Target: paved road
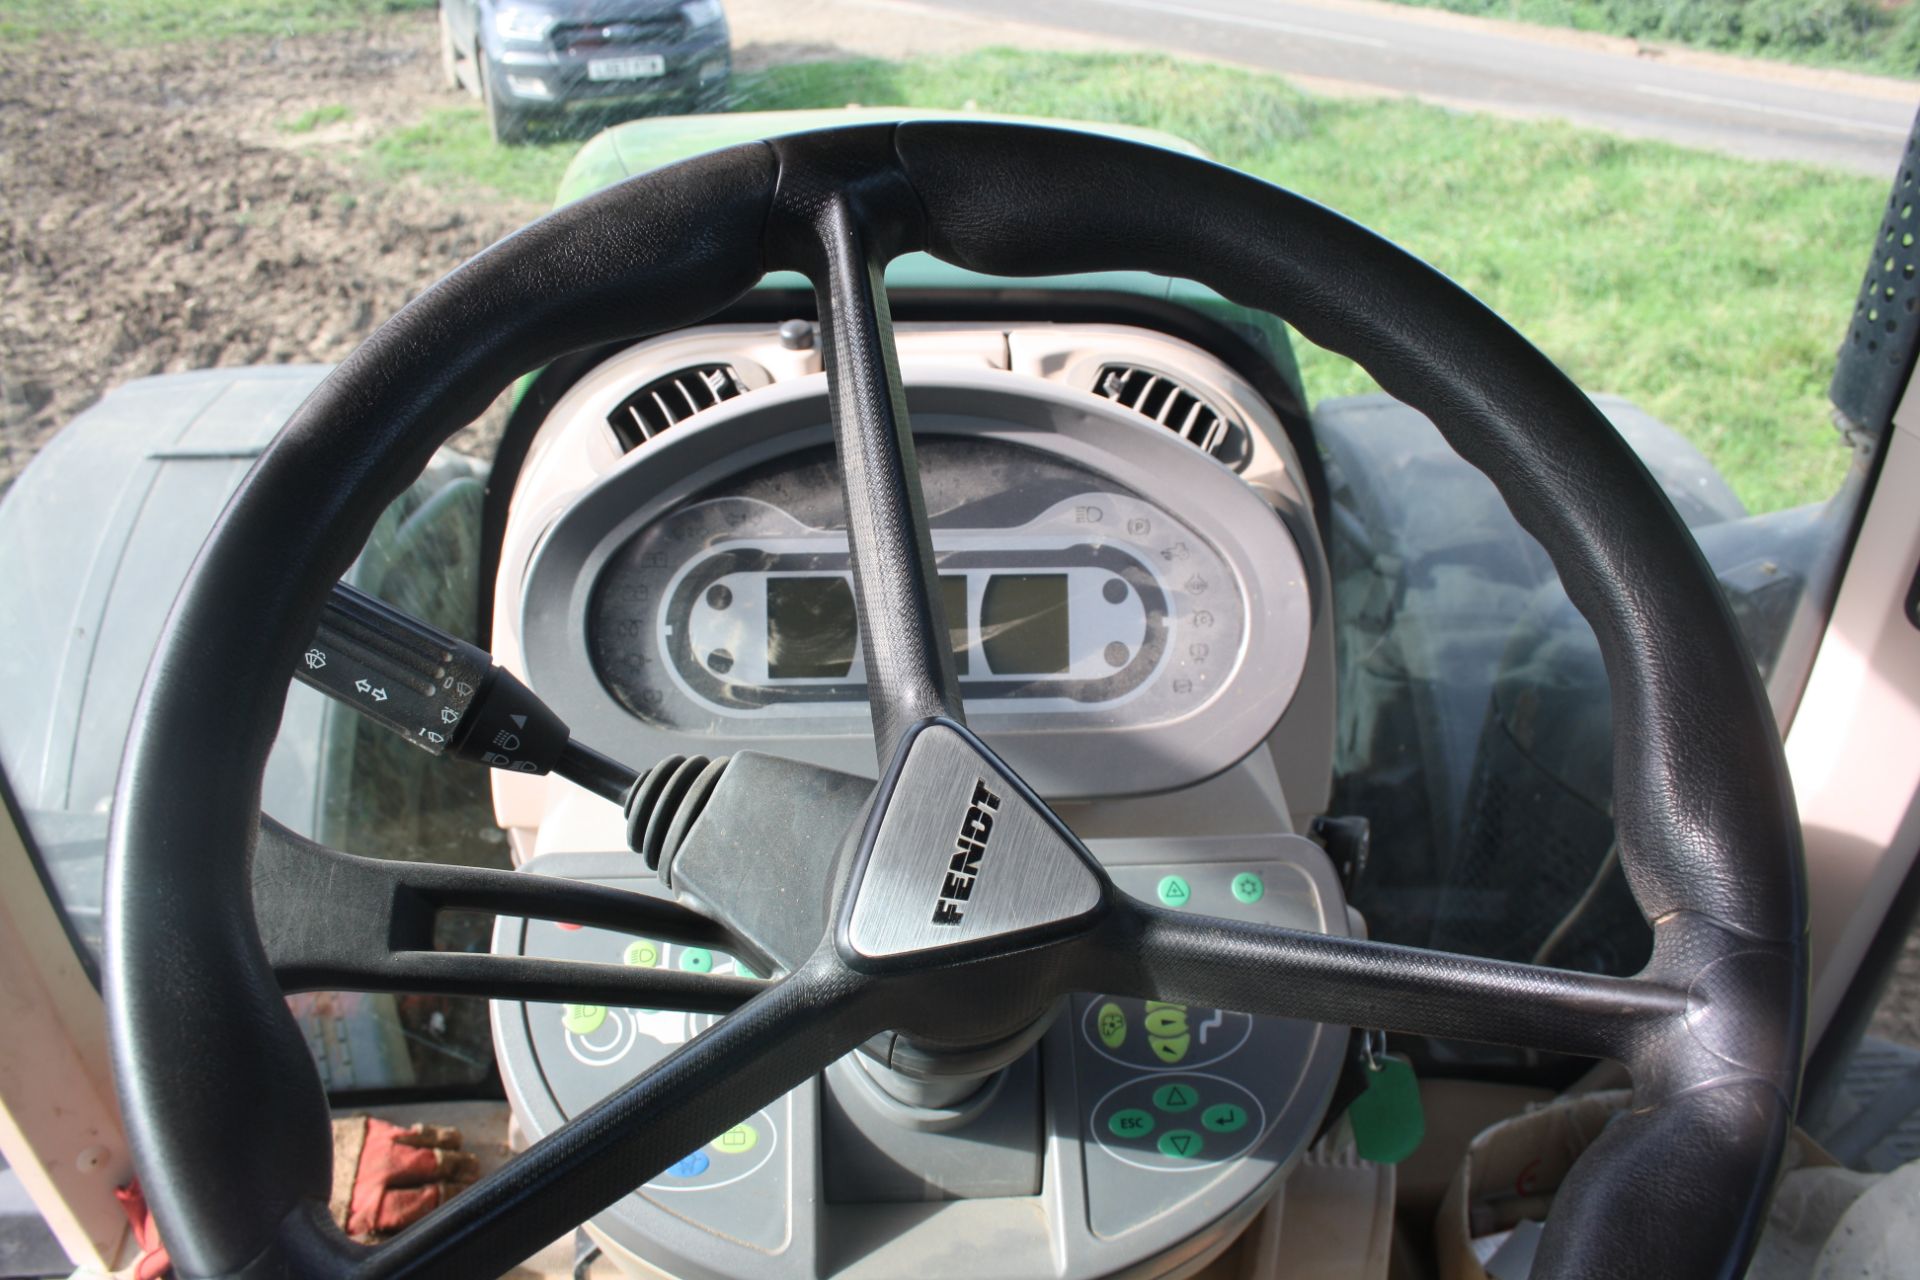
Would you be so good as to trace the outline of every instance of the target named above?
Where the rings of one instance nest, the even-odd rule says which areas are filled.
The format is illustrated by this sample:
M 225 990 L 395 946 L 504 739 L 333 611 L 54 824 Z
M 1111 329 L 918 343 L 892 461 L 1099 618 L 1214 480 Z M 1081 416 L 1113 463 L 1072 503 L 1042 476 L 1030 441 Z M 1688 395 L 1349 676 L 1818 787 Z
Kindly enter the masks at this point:
M 936 7 L 1063 27 L 1162 46 L 1170 50 L 1422 97 L 1433 102 L 1512 115 L 1563 118 L 1583 125 L 1766 159 L 1789 159 L 1889 177 L 1902 152 L 1920 97 L 1920 85 L 1875 91 L 1876 85 L 1794 83 L 1803 77 L 1686 64 L 1507 32 L 1496 24 L 1437 22 L 1418 11 L 1402 14 L 1387 6 L 1346 6 L 1259 0 L 919 0 Z

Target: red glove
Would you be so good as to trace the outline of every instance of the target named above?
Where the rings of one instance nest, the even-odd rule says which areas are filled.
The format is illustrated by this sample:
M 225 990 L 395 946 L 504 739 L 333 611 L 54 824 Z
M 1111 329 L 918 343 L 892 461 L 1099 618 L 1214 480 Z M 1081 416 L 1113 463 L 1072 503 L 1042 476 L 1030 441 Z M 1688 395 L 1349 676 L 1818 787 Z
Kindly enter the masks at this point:
M 142 1251 L 132 1272 L 136 1280 L 157 1280 L 172 1273 L 170 1257 L 160 1239 L 158 1229 L 137 1178 L 124 1187 L 115 1189 L 114 1193 L 130 1223 L 137 1243 Z
M 419 1220 L 478 1177 L 476 1157 L 460 1150 L 463 1141 L 458 1129 L 422 1124 L 404 1128 L 367 1115 L 334 1119 L 334 1161 L 332 1215 L 352 1239 L 370 1242 L 386 1237 Z
M 370 1116 L 358 1115 L 333 1120 L 334 1162 L 331 1215 L 353 1239 L 370 1242 L 386 1237 L 421 1219 L 478 1177 L 478 1161 L 472 1154 L 461 1151 L 462 1137 L 458 1129 L 421 1124 L 405 1128 Z M 158 1280 L 171 1274 L 171 1261 L 137 1179 L 114 1192 L 128 1218 L 141 1251 L 133 1273 L 136 1280 Z

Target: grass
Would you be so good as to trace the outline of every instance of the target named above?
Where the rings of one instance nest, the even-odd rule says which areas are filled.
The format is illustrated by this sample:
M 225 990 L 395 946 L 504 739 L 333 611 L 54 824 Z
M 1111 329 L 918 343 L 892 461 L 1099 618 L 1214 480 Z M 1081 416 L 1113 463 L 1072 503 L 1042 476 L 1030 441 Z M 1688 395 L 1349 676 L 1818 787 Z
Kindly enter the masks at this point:
M 898 64 L 869 61 L 781 66 L 741 85 L 740 110 L 894 104 L 959 107 L 1142 125 L 1186 136 L 1222 160 L 1307 194 L 1369 225 L 1449 273 L 1509 319 L 1587 388 L 1624 394 L 1698 444 L 1753 510 L 1772 510 L 1830 496 L 1847 464 L 1830 424 L 1825 390 L 1887 188 L 1879 180 L 1714 155 L 1559 126 L 1459 114 L 1410 102 L 1315 99 L 1258 74 L 1149 58 L 998 51 Z M 450 108 L 376 143 L 373 162 L 385 173 L 416 173 L 434 183 L 467 182 L 538 201 L 550 196 L 576 141 L 510 150 L 492 147 L 476 109 Z M 1371 379 L 1349 361 L 1301 344 L 1302 369 L 1314 398 L 1373 390 Z
M 1734 53 L 1912 77 L 1920 74 L 1920 4 L 1883 0 L 1393 0 L 1398 3 L 1681 44 Z
M 1217 158 L 1301 192 L 1367 224 L 1459 280 L 1529 336 L 1585 387 L 1624 394 L 1695 441 L 1756 511 L 1794 505 L 1833 493 L 1847 462 L 1828 423 L 1825 389 L 1887 188 L 1881 181 L 1712 155 L 1562 126 L 1460 114 L 1411 102 L 1318 100 L 1258 74 L 1158 60 L 988 52 L 943 62 L 778 69 L 752 90 L 754 107 L 836 105 L 835 78 L 852 83 L 839 101 L 955 106 L 969 99 L 990 110 L 1112 121 L 1165 129 L 1200 144 Z M 1374 389 L 1370 378 L 1348 360 L 1302 345 L 1302 371 L 1315 398 Z
M 413 10 L 434 10 L 438 0 L 276 0 L 271 5 L 258 0 L 0 0 L 0 40 L 28 40 L 50 35 L 69 36 L 76 31 L 118 43 L 139 44 L 245 36 L 293 35 L 362 25 L 371 17 Z
M 579 137 L 559 138 L 520 147 L 502 147 L 493 142 L 481 108 L 477 106 L 438 107 L 419 122 L 376 137 L 366 157 L 373 175 L 386 180 L 402 176 L 415 176 L 432 187 L 456 191 L 492 191 L 544 205 L 550 204 L 567 164 L 582 143 Z
M 352 116 L 352 110 L 345 105 L 336 103 L 315 107 L 279 122 L 277 128 L 283 132 L 291 134 L 306 134 L 324 126 L 343 122 Z

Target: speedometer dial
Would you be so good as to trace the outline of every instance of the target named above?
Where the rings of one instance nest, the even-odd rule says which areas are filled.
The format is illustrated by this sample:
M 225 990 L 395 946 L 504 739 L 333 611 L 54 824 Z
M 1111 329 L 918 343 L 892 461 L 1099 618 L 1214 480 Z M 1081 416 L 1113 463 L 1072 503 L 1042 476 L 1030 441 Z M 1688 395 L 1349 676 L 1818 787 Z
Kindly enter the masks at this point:
M 993 720 L 1006 715 L 1036 728 L 1055 721 L 1140 724 L 1179 717 L 1207 702 L 1227 682 L 1246 634 L 1245 606 L 1233 574 L 1209 542 L 1166 510 L 1082 467 L 1005 441 L 934 439 L 919 448 L 947 623 L 968 715 Z M 837 527 L 838 485 L 828 452 L 811 450 L 746 473 L 644 527 L 607 560 L 594 596 L 589 637 L 595 667 L 606 689 L 634 715 L 663 728 L 741 736 L 794 733 L 800 721 L 865 723 L 865 681 L 844 528 Z

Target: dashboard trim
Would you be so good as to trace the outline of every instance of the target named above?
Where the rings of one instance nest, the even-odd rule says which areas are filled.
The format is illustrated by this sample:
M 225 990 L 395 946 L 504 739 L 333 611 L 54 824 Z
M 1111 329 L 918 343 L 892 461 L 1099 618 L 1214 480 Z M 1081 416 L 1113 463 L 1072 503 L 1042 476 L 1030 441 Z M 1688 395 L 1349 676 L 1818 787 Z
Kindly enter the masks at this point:
M 982 707 L 971 712 L 984 739 L 1044 795 L 1058 799 L 1137 794 L 1177 789 L 1222 772 L 1262 744 L 1286 710 L 1304 672 L 1315 607 L 1306 562 L 1288 521 L 1232 470 L 1128 409 L 1055 383 L 997 370 L 909 367 L 908 396 L 917 435 L 989 438 L 1053 454 L 1163 504 L 1219 553 L 1248 608 L 1245 630 L 1223 686 L 1190 712 L 1149 725 L 1032 730 Z M 811 375 L 776 383 L 716 407 L 635 450 L 571 501 L 535 546 L 523 583 L 519 638 L 528 680 L 581 734 L 637 758 L 716 749 L 716 737 L 648 724 L 619 702 L 601 681 L 590 656 L 588 621 L 601 574 L 620 549 L 650 523 L 734 474 L 791 453 L 830 443 L 824 376 Z M 846 736 L 756 734 L 751 747 L 866 776 L 877 772 L 869 738 L 851 722 Z M 1097 777 L 1071 772 L 1075 759 L 1099 761 Z M 1254 654 L 1262 654 L 1259 680 L 1241 680 Z M 1164 500 L 1170 476 L 1179 476 L 1178 502 Z

